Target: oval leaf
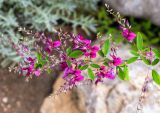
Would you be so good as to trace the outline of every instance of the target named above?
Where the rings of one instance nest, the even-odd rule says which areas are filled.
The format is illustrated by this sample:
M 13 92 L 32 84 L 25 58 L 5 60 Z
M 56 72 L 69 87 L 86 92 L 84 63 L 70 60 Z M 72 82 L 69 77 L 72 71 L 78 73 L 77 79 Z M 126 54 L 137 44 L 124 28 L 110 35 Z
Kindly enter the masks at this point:
M 152 70 L 152 76 L 153 80 L 156 84 L 160 85 L 160 77 L 158 73 L 154 70 Z
M 124 78 L 124 73 L 122 69 L 120 67 L 116 67 L 118 68 L 118 77 L 122 80 L 124 80 L 125 76 Z
M 81 50 L 76 50 L 72 52 L 69 54 L 69 57 L 73 58 L 77 58 L 81 56 L 83 53 Z
M 102 51 L 101 49 L 99 52 L 98 50 L 98 54 L 102 57 L 104 57 L 105 56 Z
M 124 69 L 124 73 L 125 77 L 124 80 L 129 80 L 129 73 L 128 66 L 125 66 Z
M 94 80 L 95 78 L 95 76 L 93 72 L 89 67 L 88 69 L 88 75 L 91 80 Z
M 152 63 L 153 66 L 159 63 L 159 59 L 155 59 Z
M 131 54 L 135 56 L 139 56 L 139 53 L 138 55 L 137 51 L 132 50 L 131 53 Z
M 78 69 L 82 70 L 86 70 L 88 67 L 88 65 L 83 65 L 85 66 L 82 66 Z
M 138 32 L 137 39 L 137 43 L 136 41 L 137 45 L 138 50 L 142 50 L 143 48 L 143 39 L 141 33 Z
M 103 45 L 102 47 L 102 51 L 105 56 L 108 54 L 110 47 L 110 40 L 108 38 Z
M 71 47 L 67 48 L 66 51 L 67 55 L 69 55 L 72 51 Z
M 99 68 L 101 67 L 97 64 L 90 64 L 91 67 L 95 68 Z
M 154 48 L 153 51 L 154 52 L 156 57 L 159 58 L 160 58 L 160 51 Z
M 71 66 L 71 62 L 72 61 L 68 60 L 66 61 L 68 66 L 70 67 Z
M 127 60 L 127 64 L 130 64 L 136 61 L 137 61 L 138 57 L 133 57 Z
M 145 57 L 141 57 L 142 60 L 145 64 L 150 65 L 151 65 L 151 64 L 150 60 L 146 59 Z
M 121 67 L 117 67 L 118 73 L 118 77 L 122 80 L 129 80 L 129 74 L 128 67 L 126 65 L 123 70 Z

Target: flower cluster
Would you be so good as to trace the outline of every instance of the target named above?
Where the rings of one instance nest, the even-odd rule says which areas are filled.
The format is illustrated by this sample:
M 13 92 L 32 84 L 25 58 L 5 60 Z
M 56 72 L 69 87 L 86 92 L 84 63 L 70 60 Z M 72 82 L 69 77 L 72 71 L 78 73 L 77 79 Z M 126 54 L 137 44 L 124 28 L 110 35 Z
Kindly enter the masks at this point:
M 124 38 L 125 38 L 130 42 L 131 42 L 136 38 L 136 34 L 135 33 L 130 31 L 130 30 L 126 28 L 122 28 L 122 34 Z
M 30 57 L 26 58 L 26 61 L 25 61 L 28 65 L 24 67 L 22 67 L 22 72 L 27 72 L 26 73 L 26 76 L 29 76 L 33 74 L 36 76 L 39 76 L 40 74 L 40 70 L 39 69 L 35 69 L 34 67 L 36 59 L 34 59 Z M 23 73 L 23 74 L 24 74 L 25 73 Z
M 136 34 L 132 31 L 128 21 L 125 19 L 124 23 L 118 15 L 117 19 L 120 26 L 122 35 L 130 44 L 135 43 L 135 48 L 131 52 L 133 55 L 133 57 L 126 59 L 122 59 L 117 53 L 117 49 L 119 49 L 119 45 L 115 43 L 113 39 L 115 37 L 108 36 L 104 42 L 100 45 L 93 45 L 91 40 L 85 38 L 81 35 L 76 35 L 67 33 L 63 33 L 62 31 L 52 34 L 52 33 L 48 34 L 43 32 L 27 33 L 27 34 L 35 39 L 31 46 L 35 49 L 30 50 L 28 45 L 26 45 L 25 40 L 19 42 L 17 45 L 10 41 L 16 51 L 18 55 L 22 57 L 22 61 L 15 67 L 15 71 L 27 77 L 38 76 L 45 72 L 51 73 L 54 68 L 58 66 L 62 71 L 63 69 L 63 74 L 62 78 L 65 80 L 67 85 L 71 86 L 75 86 L 76 84 L 86 80 L 90 80 L 97 84 L 104 81 L 104 79 L 108 79 L 112 80 L 118 77 L 122 80 L 129 80 L 129 72 L 128 65 L 138 60 L 142 61 L 149 66 L 153 66 L 158 64 L 160 59 L 160 53 L 157 49 L 149 47 L 144 48 L 143 43 L 143 39 L 140 33 Z M 160 85 L 160 78 L 158 73 L 154 70 L 152 70 L 152 74 L 154 82 Z M 95 63 L 95 59 L 98 54 L 101 59 L 99 63 Z
M 27 45 L 25 39 L 20 41 L 18 44 L 14 44 L 9 38 L 9 42 L 17 53 L 17 55 L 21 56 L 22 60 L 17 66 L 10 68 L 24 76 L 30 78 L 33 76 L 39 77 L 43 72 L 51 73 L 55 67 L 59 67 L 63 71 L 63 75 L 62 77 L 65 81 L 64 86 L 60 87 L 56 94 L 66 91 L 79 84 L 85 81 L 90 81 L 93 83 L 97 84 L 104 81 L 104 79 L 114 80 L 116 78 L 123 80 L 129 80 L 129 70 L 128 65 L 138 60 L 143 62 L 152 68 L 152 79 L 156 84 L 160 85 L 160 77 L 157 71 L 153 69 L 155 65 L 157 65 L 160 61 L 160 52 L 158 49 L 151 47 L 144 47 L 143 43 L 143 39 L 141 33 L 135 34 L 137 33 L 132 32 L 131 27 L 126 19 L 122 19 L 119 13 L 114 14 L 113 10 L 110 10 L 108 5 L 106 5 L 107 11 L 115 17 L 120 26 L 121 33 L 125 40 L 127 40 L 130 44 L 134 44 L 133 48 L 131 51 L 133 57 L 126 59 L 122 59 L 117 53 L 118 48 L 119 50 L 119 45 L 114 42 L 113 38 L 110 34 L 101 45 L 94 45 L 91 40 L 85 38 L 81 35 L 76 35 L 67 33 L 63 33 L 62 31 L 52 34 L 44 33 L 45 32 L 28 33 L 28 30 L 26 33 L 28 37 L 34 38 L 34 42 L 30 45 Z M 142 94 L 146 92 L 144 90 L 151 79 L 147 74 L 147 78 L 144 85 L 142 89 Z M 97 64 L 94 59 L 98 56 L 98 54 L 100 59 Z M 30 49 L 30 46 L 34 47 L 34 49 Z M 22 32 L 25 32 L 23 29 Z

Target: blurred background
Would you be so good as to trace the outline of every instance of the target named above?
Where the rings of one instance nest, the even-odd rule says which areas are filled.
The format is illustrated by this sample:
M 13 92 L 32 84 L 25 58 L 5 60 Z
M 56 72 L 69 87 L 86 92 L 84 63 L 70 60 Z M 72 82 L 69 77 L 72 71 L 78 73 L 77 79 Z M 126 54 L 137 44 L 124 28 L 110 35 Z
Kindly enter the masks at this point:
M 4 37 L 8 36 L 12 38 L 15 43 L 23 36 L 18 32 L 18 27 L 25 27 L 28 29 L 32 29 L 42 31 L 50 32 L 54 32 L 54 30 L 62 28 L 63 31 L 78 33 L 83 34 L 87 38 L 94 40 L 96 39 L 96 34 L 100 32 L 105 35 L 106 34 L 113 34 L 117 42 L 121 42 L 122 37 L 119 30 L 119 27 L 112 15 L 106 12 L 106 9 L 104 3 L 108 3 L 113 10 L 120 12 L 121 15 L 126 17 L 129 21 L 132 26 L 132 30 L 135 32 L 141 32 L 143 36 L 146 46 L 151 45 L 155 46 L 159 49 L 160 39 L 160 0 L 96 0 L 0 0 L 0 31 L 1 39 L 3 38 L 2 44 L 0 44 L 0 109 L 0 113 L 41 113 L 60 113 L 64 113 L 61 111 L 52 112 L 52 110 L 43 110 L 46 108 L 41 106 L 44 105 L 44 101 L 47 96 L 52 93 L 55 85 L 54 85 L 60 73 L 57 68 L 53 73 L 49 75 L 45 75 L 38 78 L 34 78 L 28 82 L 25 81 L 25 78 L 19 77 L 18 75 L 8 72 L 8 67 L 15 64 L 20 61 L 20 58 L 16 56 L 16 52 L 12 50 L 11 46 L 5 41 Z M 104 111 L 105 112 L 88 111 L 82 110 L 84 111 L 80 113 L 86 112 L 93 113 L 125 113 L 121 111 L 112 112 Z M 79 111 L 74 110 L 67 113 L 79 113 Z M 68 100 L 68 101 L 72 101 L 72 98 Z M 60 105 L 57 109 L 61 109 Z M 151 112 L 154 113 L 160 113 L 158 112 Z M 152 113 L 150 112 L 144 112 L 147 113 Z M 48 102 L 45 106 L 48 105 Z

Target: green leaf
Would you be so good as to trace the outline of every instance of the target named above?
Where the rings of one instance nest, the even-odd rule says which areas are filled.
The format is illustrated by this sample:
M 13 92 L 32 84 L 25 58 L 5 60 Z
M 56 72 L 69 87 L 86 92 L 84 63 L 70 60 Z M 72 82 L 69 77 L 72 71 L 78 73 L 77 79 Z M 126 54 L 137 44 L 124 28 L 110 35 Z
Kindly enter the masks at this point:
M 125 66 L 124 69 L 124 73 L 125 77 L 124 80 L 129 80 L 129 73 L 128 66 Z
M 122 80 L 129 80 L 129 73 L 127 65 L 126 67 L 125 65 L 123 70 L 121 67 L 117 67 L 118 73 L 119 78 Z
M 103 65 L 108 66 L 110 64 L 107 62 L 103 62 Z
M 159 63 L 159 59 L 155 59 L 152 63 L 153 66 Z
M 42 60 L 38 63 L 42 64 L 43 67 L 47 62 L 46 60 Z
M 138 50 L 142 50 L 143 48 L 143 39 L 141 33 L 138 32 L 137 39 L 136 37 L 137 41 L 136 44 L 137 42 L 137 46 Z
M 88 65 L 83 65 L 85 66 L 82 66 L 78 69 L 82 70 L 86 70 L 88 67 Z
M 142 60 L 145 64 L 150 65 L 151 65 L 151 64 L 150 60 L 146 59 L 145 57 L 141 57 Z
M 99 68 L 101 67 L 97 64 L 90 64 L 91 67 L 95 68 Z
M 137 62 L 138 57 L 133 57 L 127 60 L 127 64 L 130 64 L 135 62 L 136 60 Z
M 135 56 L 139 56 L 139 53 L 138 55 L 137 51 L 132 50 L 131 53 L 131 54 Z
M 43 58 L 41 54 L 39 53 L 37 53 L 37 57 L 38 63 L 39 66 L 37 67 L 43 67 L 44 63 L 45 65 L 47 61 L 48 60 L 46 56 L 45 60 L 43 60 Z
M 95 78 L 95 76 L 93 72 L 89 67 L 88 69 L 88 75 L 91 80 L 94 80 Z
M 37 53 L 36 56 L 37 56 L 37 60 L 40 61 L 42 60 L 42 55 L 39 53 Z
M 158 71 L 152 70 L 152 75 L 153 81 L 159 85 L 160 85 L 160 77 L 158 73 L 156 72 Z
M 103 45 L 102 47 L 102 51 L 105 56 L 108 54 L 110 47 L 110 40 L 108 38 Z
M 66 51 L 67 55 L 69 55 L 72 51 L 71 47 L 67 48 Z
M 51 74 L 52 70 L 49 68 L 48 70 L 47 68 L 47 73 L 50 74 Z
M 42 66 L 43 65 L 38 63 L 36 64 L 35 65 L 36 70 L 37 68 L 41 68 Z
M 68 66 L 70 67 L 71 66 L 71 62 L 72 61 L 68 60 L 66 61 Z
M 74 51 L 69 54 L 69 57 L 74 58 L 78 58 L 84 53 L 80 50 L 76 50 Z
M 125 76 L 124 78 L 124 73 L 122 69 L 119 67 L 117 67 L 118 71 L 118 77 L 122 80 L 124 80 Z
M 99 52 L 98 50 L 98 54 L 102 57 L 104 57 L 105 56 L 103 52 L 102 51 L 101 49 Z
M 159 50 L 154 48 L 153 51 L 154 52 L 156 57 L 159 58 L 160 58 L 160 51 Z

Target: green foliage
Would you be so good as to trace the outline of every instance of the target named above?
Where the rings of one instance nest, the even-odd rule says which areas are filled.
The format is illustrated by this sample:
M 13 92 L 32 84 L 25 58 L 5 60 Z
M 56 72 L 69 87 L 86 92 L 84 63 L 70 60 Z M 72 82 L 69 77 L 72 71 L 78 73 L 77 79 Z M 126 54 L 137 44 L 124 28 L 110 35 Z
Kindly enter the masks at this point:
M 135 62 L 136 60 L 137 62 L 138 57 L 133 57 L 127 60 L 127 64 L 130 64 Z
M 115 27 L 114 23 L 116 23 L 116 20 L 112 17 L 111 16 L 109 13 L 106 13 L 106 9 L 102 7 L 102 8 L 99 9 L 97 17 L 97 22 L 98 26 L 97 27 L 97 31 L 102 33 L 104 34 L 108 33 L 106 34 L 112 34 L 113 38 L 114 36 L 113 40 L 118 43 L 122 41 L 123 38 L 120 32 L 120 30 Z
M 160 42 L 160 30 L 159 30 L 160 28 L 152 24 L 151 21 L 147 20 L 143 20 L 137 19 L 133 17 L 130 17 L 129 20 L 132 25 L 132 30 L 135 32 L 141 32 L 141 34 L 143 37 L 144 41 L 144 45 L 148 46 L 147 45 L 159 44 Z
M 121 80 L 129 80 L 129 71 L 127 66 L 126 65 L 122 67 L 117 67 L 118 75 Z
M 92 69 L 88 68 L 88 75 L 91 80 L 94 80 L 95 78 L 94 71 L 93 73 Z
M 104 57 L 105 56 L 103 52 L 102 51 L 101 49 L 100 51 L 98 51 L 99 56 Z
M 89 35 L 91 31 L 96 33 L 96 24 L 95 17 L 91 15 L 95 14 L 97 8 L 97 4 L 99 0 L 0 0 L 0 31 L 1 29 L 0 35 L 4 34 L 12 38 L 13 42 L 17 43 L 20 38 L 22 37 L 21 34 L 16 32 L 17 28 L 20 26 L 38 30 L 48 30 L 46 31 L 53 32 L 57 27 L 61 27 L 64 25 L 68 24 L 72 26 L 74 33 L 78 27 L 80 27 Z M 0 45 L 0 53 L 3 59 L 5 56 L 5 60 L 0 64 L 4 67 L 6 67 L 11 62 L 8 60 L 19 62 L 20 58 L 16 56 L 16 52 L 12 50 L 11 46 L 3 39 L 4 43 L 7 43 L 4 45 Z
M 69 54 L 69 57 L 73 58 L 77 58 L 81 56 L 82 56 L 83 52 L 80 50 L 76 50 L 74 51 Z
M 67 48 L 66 51 L 67 55 L 69 55 L 72 51 L 71 47 Z
M 88 67 L 88 65 L 83 65 L 85 66 L 81 66 L 80 69 L 81 70 L 86 70 Z
M 151 65 L 151 64 L 150 60 L 145 58 L 146 57 L 141 56 L 142 61 L 147 65 Z
M 152 67 L 153 66 L 159 63 L 160 60 L 159 59 L 155 59 L 152 63 Z
M 35 68 L 43 67 L 46 63 L 48 60 L 47 58 L 44 59 L 40 53 L 36 53 L 38 54 L 36 56 L 38 61 L 35 66 L 37 67 Z
M 97 64 L 93 64 L 95 63 L 89 65 L 92 67 L 95 68 L 99 68 L 101 67 Z
M 108 38 L 104 43 L 102 47 L 102 51 L 105 56 L 107 55 L 110 49 L 110 40 Z
M 160 42 L 160 32 L 159 27 L 152 24 L 149 20 L 139 19 L 132 17 L 128 17 L 128 19 L 132 26 L 131 30 L 136 33 L 139 32 L 141 32 L 141 34 L 144 40 L 144 45 L 146 46 L 156 44 L 158 45 Z M 117 23 L 115 19 L 113 19 L 113 17 L 107 13 L 106 14 L 106 10 L 105 8 L 101 8 L 100 10 L 99 8 L 97 19 L 97 25 L 98 23 L 97 31 L 99 32 L 110 34 L 112 34 L 114 38 L 114 41 L 118 42 L 116 43 L 122 42 L 120 41 L 124 38 L 121 35 L 119 28 L 119 26 L 117 26 Z
M 141 34 L 139 33 L 138 32 L 136 40 L 137 48 L 138 50 L 142 50 L 143 48 L 143 39 Z
M 152 71 L 152 76 L 153 80 L 156 84 L 160 85 L 160 76 L 157 71 L 153 70 Z
M 159 58 L 160 58 L 160 51 L 159 50 L 154 48 L 153 51 L 154 52 L 156 57 Z

